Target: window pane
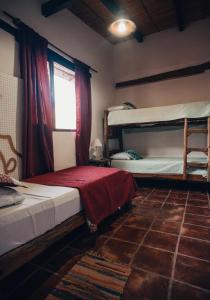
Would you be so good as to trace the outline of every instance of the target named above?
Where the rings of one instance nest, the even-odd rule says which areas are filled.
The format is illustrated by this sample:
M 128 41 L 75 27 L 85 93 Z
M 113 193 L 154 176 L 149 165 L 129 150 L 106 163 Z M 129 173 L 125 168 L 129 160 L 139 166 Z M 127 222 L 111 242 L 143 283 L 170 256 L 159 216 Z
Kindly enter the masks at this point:
M 76 129 L 76 107 L 75 84 L 75 77 L 74 72 L 58 64 L 54 63 L 54 87 L 55 109 L 55 129 Z

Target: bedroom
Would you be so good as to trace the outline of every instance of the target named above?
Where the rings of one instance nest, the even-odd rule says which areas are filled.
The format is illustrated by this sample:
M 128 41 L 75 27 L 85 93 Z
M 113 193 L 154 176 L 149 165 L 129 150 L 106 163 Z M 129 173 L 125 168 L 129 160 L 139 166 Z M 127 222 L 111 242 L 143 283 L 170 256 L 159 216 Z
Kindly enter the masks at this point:
M 92 8 L 88 8 L 88 1 L 55 1 L 60 8 L 47 17 L 42 16 L 41 8 L 44 1 L 30 0 L 7 1 L 0 0 L 0 19 L 16 29 L 12 20 L 4 11 L 19 19 L 49 41 L 51 50 L 72 63 L 70 56 L 91 67 L 91 90 L 92 112 L 91 146 L 98 138 L 104 146 L 103 133 L 103 121 L 104 111 L 110 107 L 120 105 L 124 102 L 132 102 L 138 109 L 205 101 L 209 101 L 210 90 L 208 65 L 210 49 L 209 34 L 209 1 L 188 1 L 184 4 L 183 23 L 176 16 L 176 10 L 173 1 L 131 1 L 116 1 L 126 8 L 129 18 L 129 11 L 139 11 L 138 25 L 144 34 L 142 42 L 134 38 L 119 42 L 107 33 L 107 28 L 113 14 L 104 2 L 116 2 L 114 1 L 93 1 Z M 46 251 L 35 258 L 30 252 L 38 251 L 36 247 L 29 248 L 25 255 L 32 259 L 25 263 L 19 270 L 2 280 L 0 299 L 44 299 L 48 297 L 59 297 L 51 294 L 52 289 L 56 289 L 60 281 L 73 266 L 78 266 L 78 260 L 86 258 L 84 254 L 94 248 L 106 259 L 121 265 L 126 279 L 115 285 L 114 290 L 120 292 L 116 299 L 139 299 L 209 299 L 210 249 L 209 225 L 210 221 L 208 192 L 206 183 L 197 186 L 196 182 L 176 185 L 174 181 L 162 181 L 140 178 L 138 182 L 140 186 L 137 197 L 133 201 L 132 211 L 120 212 L 98 233 L 90 235 L 84 225 L 78 228 L 62 239 L 64 229 L 58 235 L 60 239 L 48 249 L 40 243 Z M 12 136 L 15 149 L 22 154 L 21 130 L 22 118 L 23 80 L 21 79 L 19 43 L 12 34 L 6 31 L 4 22 L 4 29 L 0 28 L 0 90 L 2 104 L 0 114 L 1 134 L 8 134 Z M 128 131 L 123 133 L 124 149 L 135 149 L 142 156 L 163 157 L 177 156 L 182 159 L 183 151 L 183 123 L 179 128 L 161 127 Z M 76 166 L 75 131 L 56 129 L 53 133 L 53 154 L 55 171 Z M 182 69 L 195 66 L 192 76 L 183 76 L 182 70 L 177 77 L 124 87 L 115 87 L 116 83 L 134 80 Z M 192 145 L 196 148 L 205 147 L 206 136 L 196 135 Z M 1 140 L 1 151 L 6 152 L 5 156 L 7 160 L 13 156 L 7 142 Z M 49 191 L 55 195 L 70 187 L 51 187 Z M 169 220 L 160 217 L 155 221 L 154 216 L 160 209 Z M 116 138 L 109 143 L 110 149 L 115 149 L 119 146 Z M 9 263 L 12 258 L 8 256 L 3 269 L 9 269 Z M 21 158 L 17 158 L 17 172 L 21 171 Z M 203 63 L 205 70 L 197 71 Z M 82 220 L 75 219 L 75 227 Z M 24 261 L 23 254 L 16 260 Z M 99 287 L 104 281 L 99 278 Z M 14 176 L 19 179 L 19 173 Z M 104 17 L 99 16 L 103 11 Z M 140 209 L 144 212 L 142 216 Z

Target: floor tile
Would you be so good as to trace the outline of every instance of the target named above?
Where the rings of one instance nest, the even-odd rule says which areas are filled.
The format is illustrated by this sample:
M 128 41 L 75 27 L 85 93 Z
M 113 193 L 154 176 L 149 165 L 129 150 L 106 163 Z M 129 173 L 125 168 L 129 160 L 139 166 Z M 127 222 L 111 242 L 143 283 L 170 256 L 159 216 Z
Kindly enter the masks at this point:
M 180 204 L 181 205 L 185 205 L 186 201 L 186 198 L 182 199 L 183 198 L 176 198 L 170 197 L 166 200 L 166 204 L 170 204 L 179 205 Z
M 104 226 L 101 228 L 99 228 L 99 233 L 106 236 L 110 236 L 114 234 L 114 233 L 121 225 L 118 221 L 119 220 L 116 220 L 117 222 L 112 223 Z
M 129 242 L 133 242 L 139 244 L 142 240 L 146 232 L 146 230 L 144 229 L 137 228 L 125 226 L 121 226 L 114 234 L 113 236 L 114 238 L 118 238 Z
M 181 237 L 179 246 L 178 251 L 180 254 L 184 254 L 185 255 L 210 261 L 210 242 L 204 241 L 183 237 Z
M 175 198 L 186 199 L 187 197 L 187 193 L 179 192 L 180 193 L 176 192 L 171 192 L 169 195 L 169 197 L 173 198 L 171 197 Z
M 151 194 L 151 196 L 160 197 L 164 198 L 165 197 L 169 194 L 169 191 L 160 191 L 154 190 Z
M 144 270 L 154 272 L 162 275 L 169 276 L 170 276 L 172 267 L 173 254 L 168 252 L 147 247 L 142 246 L 137 253 L 133 262 L 133 266 L 144 269 Z
M 148 299 L 153 300 L 163 300 L 167 299 L 168 281 L 168 280 L 155 274 L 153 274 L 140 270 L 133 270 L 129 278 L 124 291 L 123 299 L 126 300 Z
M 167 221 L 160 219 L 156 219 L 152 226 L 151 230 L 155 230 L 168 233 L 179 234 L 181 223 L 179 222 L 173 222 Z
M 205 201 L 208 200 L 208 196 L 203 194 L 198 194 L 200 193 L 196 194 L 190 194 L 189 196 L 189 200 L 197 200 L 201 201 L 201 200 Z
M 185 223 L 193 224 L 195 225 L 199 225 L 203 226 L 210 227 L 210 217 L 196 215 L 190 214 L 185 214 L 184 224 Z
M 185 205 L 180 204 L 176 204 L 175 202 L 175 204 L 171 203 L 166 203 L 164 204 L 162 209 L 164 210 L 168 210 L 170 213 L 170 211 L 174 211 L 174 210 L 179 213 L 183 213 L 185 208 Z
M 194 238 L 198 238 L 198 239 L 210 241 L 210 228 L 197 226 L 195 225 L 188 224 L 184 224 L 182 227 L 181 232 L 182 236 L 186 236 Z
M 152 218 L 153 216 L 153 218 L 160 214 L 160 208 L 152 208 L 136 206 L 136 207 L 133 208 L 131 213 L 134 214 L 138 215 L 145 216 Z
M 175 279 L 180 280 L 178 281 L 186 282 L 199 287 L 202 288 L 210 290 L 210 279 L 209 281 L 210 275 L 210 262 L 203 261 L 193 258 L 186 257 L 184 256 L 178 255 L 177 258 L 176 262 L 175 275 Z
M 130 215 L 126 220 L 124 224 L 125 225 L 136 227 L 145 228 L 145 229 L 149 228 L 152 223 L 154 219 L 153 217 L 144 216 L 134 215 Z
M 194 200 L 188 200 L 187 204 L 188 206 L 192 206 L 204 208 L 209 208 L 209 204 L 207 200 L 206 201 Z
M 174 252 L 176 247 L 178 236 L 176 235 L 177 236 L 170 234 L 161 232 L 153 231 L 149 231 L 144 241 L 143 246 L 148 246 L 165 250 L 169 251 Z
M 116 240 L 112 239 L 111 239 L 101 247 L 97 252 L 96 250 L 96 254 L 105 258 L 111 261 L 127 264 L 130 262 L 138 247 L 138 245 L 133 244 L 123 241 Z
M 119 215 L 114 221 L 114 223 L 119 223 L 120 224 L 124 223 L 124 222 L 127 218 L 128 217 L 130 212 L 126 212 L 124 213 Z
M 209 300 L 210 298 L 210 293 L 206 292 L 190 286 L 176 282 L 173 282 L 171 298 L 171 300 Z
M 160 211 L 158 218 L 161 218 L 165 220 L 166 221 L 171 221 L 180 222 L 182 221 L 184 209 L 183 206 L 177 205 L 173 205 L 165 204 L 163 208 Z
M 140 207 L 148 209 L 153 208 L 160 208 L 162 205 L 162 203 L 158 201 L 149 201 L 145 200 L 138 206 Z
M 163 203 L 165 201 L 165 197 L 151 196 L 147 197 L 144 201 L 151 201 Z
M 135 198 L 132 200 L 132 204 L 136 206 L 140 205 L 141 204 L 143 200 L 139 200 L 139 198 Z
M 188 205 L 186 209 L 186 213 L 189 213 L 199 215 L 209 216 L 210 218 L 210 209 L 206 208 L 202 208 Z

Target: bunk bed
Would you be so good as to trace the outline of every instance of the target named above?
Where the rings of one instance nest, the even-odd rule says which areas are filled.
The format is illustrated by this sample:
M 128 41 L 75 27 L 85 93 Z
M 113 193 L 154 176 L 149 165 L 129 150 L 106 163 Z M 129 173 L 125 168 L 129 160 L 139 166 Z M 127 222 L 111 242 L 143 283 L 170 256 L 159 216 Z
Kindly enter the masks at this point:
M 123 131 L 126 129 L 132 130 L 137 128 L 142 130 L 149 128 L 155 131 L 159 127 L 169 127 L 173 129 L 183 128 L 183 158 L 170 158 L 166 157 L 152 158 L 148 157 L 138 160 L 112 160 L 112 166 L 120 168 L 132 172 L 134 177 L 150 177 L 181 180 L 200 181 L 210 181 L 210 101 L 204 101 L 198 102 L 157 107 L 136 109 L 129 109 L 109 111 L 106 110 L 104 114 L 104 153 L 107 158 L 114 152 L 109 150 L 109 139 L 118 139 L 119 143 L 119 147 L 118 152 L 124 150 Z M 204 147 L 194 148 L 189 146 L 189 136 L 192 134 L 205 134 L 207 138 L 207 145 Z M 205 154 L 205 158 L 200 158 L 196 161 L 188 156 L 191 152 L 201 152 Z

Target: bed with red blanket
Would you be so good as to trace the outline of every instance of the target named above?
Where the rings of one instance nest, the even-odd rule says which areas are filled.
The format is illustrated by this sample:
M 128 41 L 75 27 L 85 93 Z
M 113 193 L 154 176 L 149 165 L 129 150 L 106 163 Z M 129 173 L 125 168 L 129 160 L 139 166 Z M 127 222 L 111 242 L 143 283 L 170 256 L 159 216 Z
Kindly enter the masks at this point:
M 80 166 L 78 167 L 74 167 L 59 171 L 33 177 L 26 180 L 27 182 L 45 185 L 70 187 L 77 188 L 79 191 L 82 204 L 86 214 L 87 219 L 93 224 L 99 224 L 104 219 L 115 212 L 120 207 L 133 198 L 135 191 L 135 186 L 133 178 L 131 174 L 125 171 L 115 168 L 111 168 L 88 166 Z
M 11 208 L 11 214 L 13 214 L 13 218 L 9 218 L 10 214 L 6 211 L 7 220 L 11 220 L 11 224 L 16 220 L 15 216 L 16 212 L 19 214 L 21 207 L 24 212 L 24 222 L 29 219 L 29 225 L 36 228 L 36 222 L 40 221 L 40 227 L 43 233 L 39 235 L 34 232 L 35 239 L 31 239 L 26 236 L 28 242 L 22 243 L 21 239 L 17 247 L 17 236 L 15 236 L 15 246 L 9 251 L 0 256 L 0 279 L 2 279 L 45 250 L 57 241 L 75 229 L 84 224 L 85 220 L 84 212 L 80 211 L 73 216 L 71 203 L 81 203 L 87 219 L 94 225 L 89 228 L 94 230 L 100 222 L 132 199 L 135 192 L 135 186 L 132 175 L 125 171 L 114 168 L 108 168 L 88 166 L 80 166 L 67 169 L 42 175 L 27 179 L 29 191 L 25 201 L 26 207 L 23 205 L 16 209 Z M 71 190 L 66 192 L 68 199 L 64 197 L 49 196 L 61 188 L 62 186 Z M 51 228 L 51 224 L 57 220 L 55 216 L 62 217 L 63 221 Z M 68 207 L 69 211 L 65 211 L 64 215 L 69 217 L 60 216 L 63 212 L 62 205 L 66 204 L 65 209 Z M 76 188 L 79 192 L 76 196 L 76 200 L 72 201 L 70 195 L 74 195 Z M 45 231 L 44 225 L 52 229 Z M 40 189 L 45 191 L 44 196 L 40 193 Z M 36 209 L 41 206 L 44 210 Z M 37 195 L 34 190 L 38 190 Z M 30 199 L 34 195 L 34 200 Z M 50 219 L 45 220 L 45 216 Z M 33 188 L 36 184 L 39 186 Z M 22 188 L 26 194 L 25 188 Z M 64 192 L 60 191 L 59 195 Z M 13 238 L 13 230 L 11 234 Z M 31 209 L 27 210 L 28 206 Z M 23 232 L 21 231 L 21 238 Z M 44 198 L 48 195 L 47 199 Z

